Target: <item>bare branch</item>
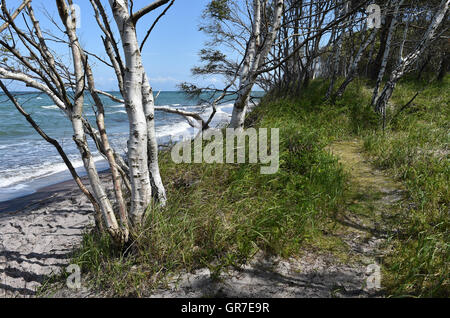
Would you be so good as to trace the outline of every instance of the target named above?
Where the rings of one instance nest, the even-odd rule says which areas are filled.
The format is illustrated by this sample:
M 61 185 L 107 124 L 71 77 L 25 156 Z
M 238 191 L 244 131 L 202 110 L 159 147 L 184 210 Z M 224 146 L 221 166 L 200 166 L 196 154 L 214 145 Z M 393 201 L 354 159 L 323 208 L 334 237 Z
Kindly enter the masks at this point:
M 171 0 L 157 0 L 152 3 L 141 9 L 132 15 L 131 18 L 134 24 L 136 24 L 140 18 L 141 18 L 150 12 L 164 5 L 170 1 Z
M 20 13 L 32 0 L 24 0 L 22 3 L 15 11 L 11 16 L 11 19 L 14 20 Z M 4 31 L 10 24 L 11 21 L 7 21 L 2 25 L 0 27 L 0 33 Z M 4 11 L 5 13 L 6 7 L 6 0 L 2 0 L 2 8 Z

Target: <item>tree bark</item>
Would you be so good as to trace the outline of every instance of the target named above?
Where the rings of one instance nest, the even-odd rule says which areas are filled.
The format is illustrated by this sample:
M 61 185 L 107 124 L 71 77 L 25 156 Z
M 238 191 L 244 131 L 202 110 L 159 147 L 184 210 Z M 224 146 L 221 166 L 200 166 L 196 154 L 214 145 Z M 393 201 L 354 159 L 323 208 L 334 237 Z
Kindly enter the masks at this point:
M 448 71 L 450 63 L 450 54 L 447 52 L 445 52 L 441 62 L 439 71 L 437 79 L 440 82 L 442 82 L 444 78 Z
M 75 32 L 75 17 L 69 16 L 69 8 L 64 0 L 57 0 L 58 11 L 63 22 L 67 27 L 73 61 L 76 80 L 76 87 L 73 108 L 70 113 L 74 134 L 73 138 L 80 152 L 84 166 L 87 172 L 94 195 L 103 213 L 106 227 L 108 231 L 116 242 L 123 243 L 125 238 L 121 232 L 112 207 L 111 203 L 108 198 L 105 189 L 100 180 L 93 157 L 88 146 L 83 124 L 82 117 L 84 103 L 85 75 L 85 71 L 83 65 L 82 56 Z
M 375 80 L 377 79 L 381 66 L 386 48 L 387 40 L 389 33 L 390 25 L 391 27 L 393 17 L 392 14 L 387 14 L 387 15 L 383 20 L 382 29 L 380 35 L 380 46 L 378 50 L 378 52 L 374 60 L 370 69 L 369 76 L 370 79 Z
M 371 105 L 376 105 L 376 100 L 378 96 L 379 88 L 381 84 L 385 74 L 386 67 L 388 62 L 393 34 L 395 30 L 396 26 L 399 8 L 403 2 L 403 0 L 397 0 L 395 8 L 395 11 L 390 24 L 386 41 L 385 45 L 385 49 L 379 71 L 375 87 L 373 92 Z
M 342 29 L 335 44 L 332 71 L 330 81 L 327 92 L 325 98 L 327 101 L 332 95 L 334 90 L 335 82 L 339 73 L 339 67 L 343 40 L 346 26 L 347 24 L 347 20 L 339 27 Z M 347 14 L 348 10 L 348 3 L 345 3 L 340 11 L 336 7 L 336 12 L 339 11 L 337 16 L 343 16 Z
M 333 99 L 342 97 L 343 93 L 344 93 L 346 88 L 353 80 L 355 76 L 357 71 L 358 65 L 362 57 L 364 52 L 368 46 L 372 43 L 377 33 L 376 29 L 374 29 L 368 37 L 366 41 L 361 45 L 349 69 L 348 74 L 346 78 L 339 88 L 335 95 Z
M 132 189 L 131 198 L 130 218 L 134 227 L 138 227 L 142 225 L 143 219 L 150 205 L 152 196 L 152 190 L 148 165 L 148 140 L 147 121 L 144 110 L 142 89 L 143 85 L 143 69 L 142 60 L 137 38 L 135 25 L 126 5 L 122 0 L 110 0 L 110 5 L 121 37 L 123 50 L 125 58 L 124 83 L 124 93 L 125 105 L 129 120 L 130 126 L 130 137 L 128 143 L 128 155 L 131 185 Z
M 165 206 L 167 200 L 166 193 L 160 173 L 158 155 L 159 150 L 155 130 L 155 114 L 154 95 L 147 76 L 144 71 L 143 75 L 142 97 L 147 124 L 148 143 L 147 141 L 148 161 L 148 166 L 152 188 L 153 197 L 160 206 Z

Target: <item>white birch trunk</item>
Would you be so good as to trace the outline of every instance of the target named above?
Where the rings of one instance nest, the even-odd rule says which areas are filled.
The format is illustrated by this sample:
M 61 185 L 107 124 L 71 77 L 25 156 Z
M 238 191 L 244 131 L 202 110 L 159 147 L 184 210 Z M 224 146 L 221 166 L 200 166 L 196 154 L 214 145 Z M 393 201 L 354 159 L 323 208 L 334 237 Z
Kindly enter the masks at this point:
M 254 0 L 254 11 L 252 35 L 249 45 L 248 54 L 245 58 L 240 76 L 240 83 L 237 98 L 234 105 L 230 127 L 232 128 L 239 129 L 243 128 L 248 106 L 249 98 L 257 77 L 256 73 L 265 60 L 271 49 L 280 29 L 284 4 L 284 0 L 278 0 L 274 1 L 274 14 L 272 24 L 272 30 L 265 40 L 262 48 L 260 47 L 261 41 L 262 13 L 262 7 L 261 0 Z
M 250 95 L 251 87 L 249 92 L 251 72 L 250 72 L 252 65 L 254 65 L 257 52 L 261 29 L 261 0 L 253 0 L 254 19 L 253 20 L 252 32 L 248 47 L 247 54 L 244 58 L 244 62 L 240 72 L 238 96 L 234 104 L 230 126 L 231 127 L 236 129 L 242 127 L 244 123 Z
M 346 26 L 347 22 L 346 20 L 341 27 L 342 30 L 340 35 L 335 46 L 333 60 L 332 72 L 330 82 L 325 98 L 325 100 L 327 100 L 332 96 L 334 89 L 336 79 L 339 72 L 340 56 L 341 56 L 342 44 Z M 336 7 L 336 12 L 340 11 L 340 13 L 336 14 L 335 13 L 336 17 L 340 17 L 348 13 L 348 5 L 346 2 L 343 9 L 339 10 Z
M 403 32 L 403 37 L 399 50 L 398 62 L 399 66 L 401 64 L 403 60 L 403 56 L 404 48 L 407 38 L 409 27 L 409 21 L 408 19 L 405 23 L 404 34 Z
M 138 43 L 135 26 L 130 16 L 127 5 L 121 0 L 109 0 L 116 23 L 119 29 L 126 63 L 126 67 L 124 77 L 124 95 L 126 110 L 128 115 L 130 127 L 130 137 L 128 143 L 128 155 L 132 192 L 130 214 L 132 225 L 137 227 L 141 225 L 145 214 L 151 203 L 152 193 L 147 155 L 148 143 L 147 123 L 142 100 L 143 70 L 142 60 Z
M 402 4 L 404 0 L 398 0 L 396 5 L 395 10 L 391 24 L 389 28 L 388 35 L 382 61 L 381 66 L 373 93 L 371 105 L 375 105 L 378 97 L 379 89 L 383 80 L 390 52 L 392 37 L 396 27 L 399 8 Z
M 341 85 L 336 93 L 336 97 L 341 97 L 345 91 L 346 87 L 352 82 L 355 76 L 357 69 L 359 63 L 364 53 L 368 46 L 372 43 L 375 38 L 377 31 L 375 27 L 367 39 L 360 47 L 348 71 L 348 75 L 344 81 Z
M 154 104 L 154 94 L 145 71 L 144 70 L 143 76 L 142 97 L 147 123 L 148 145 L 147 144 L 148 152 L 148 165 L 152 187 L 153 196 L 160 206 L 165 206 L 167 200 L 166 193 L 160 173 L 158 155 L 158 146 L 155 129 L 155 117 L 154 113 L 155 109 Z
M 80 49 L 77 44 L 77 39 L 74 32 L 68 32 L 76 79 L 76 85 L 75 98 L 72 110 L 69 110 L 74 133 L 74 140 L 80 152 L 83 162 L 86 171 L 92 188 L 94 197 L 97 201 L 104 216 L 105 224 L 108 231 L 115 240 L 121 242 L 123 241 L 122 235 L 111 204 L 108 198 L 104 187 L 103 187 L 98 174 L 93 157 L 88 146 L 82 119 L 84 100 L 85 79 L 84 78 L 85 74 Z M 68 30 L 74 30 L 74 19 L 68 15 L 69 10 L 64 0 L 58 0 L 57 2 L 60 15 L 66 25 Z

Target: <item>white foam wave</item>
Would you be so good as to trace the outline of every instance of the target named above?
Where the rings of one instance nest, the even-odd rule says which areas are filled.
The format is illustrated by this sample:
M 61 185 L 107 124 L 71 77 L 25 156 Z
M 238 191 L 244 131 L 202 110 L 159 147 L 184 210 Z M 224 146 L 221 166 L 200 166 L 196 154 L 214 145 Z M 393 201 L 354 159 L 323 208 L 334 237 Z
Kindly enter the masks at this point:
M 10 144 L 4 145 L 0 145 L 0 149 L 4 149 L 17 146 L 21 146 L 30 144 L 29 142 L 26 142 L 22 143 Z
M 107 112 L 106 115 L 119 114 L 119 113 L 122 114 L 126 114 L 128 113 L 124 110 L 119 110 L 121 111 Z
M 41 106 L 41 108 L 45 109 L 56 110 L 60 108 L 56 105 L 51 105 L 47 106 Z
M 45 177 L 62 172 L 67 170 L 65 163 L 45 162 L 40 166 L 38 167 L 30 167 L 24 168 L 24 167 L 9 169 L 2 171 L 2 177 L 0 180 L 0 189 L 5 190 L 2 188 L 14 189 L 12 188 L 18 189 L 21 187 L 24 181 L 28 182 L 36 179 Z M 83 163 L 81 159 L 76 160 L 72 160 L 73 168 L 79 168 L 83 166 Z M 95 162 L 104 159 L 100 156 L 95 158 L 94 157 Z
M 126 106 L 124 104 L 120 104 L 118 105 L 108 106 L 111 108 L 123 108 Z
M 173 138 L 175 137 L 177 139 L 181 137 L 189 137 L 192 135 L 193 131 L 192 127 L 186 122 L 179 122 L 173 125 L 167 125 L 161 126 L 156 129 L 156 134 L 158 138 L 169 137 Z

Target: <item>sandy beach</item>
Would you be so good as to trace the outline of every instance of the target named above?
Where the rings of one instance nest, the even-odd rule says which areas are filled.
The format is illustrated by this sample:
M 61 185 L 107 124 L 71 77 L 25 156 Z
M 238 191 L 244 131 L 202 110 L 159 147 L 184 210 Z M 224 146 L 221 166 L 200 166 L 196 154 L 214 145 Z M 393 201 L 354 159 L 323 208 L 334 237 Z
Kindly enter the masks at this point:
M 70 259 L 72 249 L 80 244 L 83 234 L 90 228 L 94 227 L 94 221 L 91 204 L 78 188 L 74 181 L 66 181 L 39 190 L 33 194 L 6 202 L 0 203 L 0 297 L 29 297 L 35 295 L 37 288 L 48 279 L 49 275 L 57 273 L 66 267 Z M 103 173 L 101 178 L 108 178 L 107 174 Z

